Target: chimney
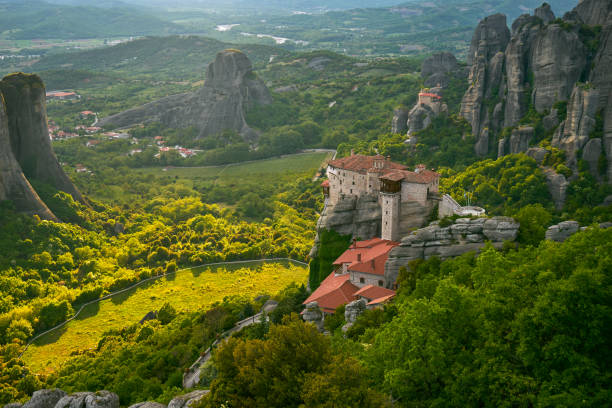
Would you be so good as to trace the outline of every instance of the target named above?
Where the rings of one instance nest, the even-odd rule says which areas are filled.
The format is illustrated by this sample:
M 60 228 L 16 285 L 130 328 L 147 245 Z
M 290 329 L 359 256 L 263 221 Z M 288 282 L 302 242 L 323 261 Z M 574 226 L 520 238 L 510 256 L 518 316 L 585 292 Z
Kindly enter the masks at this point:
M 357 239 L 355 238 L 353 238 L 353 248 L 356 248 L 357 247 L 356 242 L 357 244 Z

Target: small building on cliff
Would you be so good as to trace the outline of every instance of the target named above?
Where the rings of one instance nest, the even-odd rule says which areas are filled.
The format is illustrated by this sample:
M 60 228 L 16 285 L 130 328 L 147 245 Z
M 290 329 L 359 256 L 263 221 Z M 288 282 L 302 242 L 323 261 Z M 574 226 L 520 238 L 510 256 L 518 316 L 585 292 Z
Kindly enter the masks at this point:
M 393 162 L 381 155 L 372 156 L 358 155 L 352 155 L 347 157 L 335 160 L 330 162 L 327 169 L 328 179 L 322 185 L 326 201 L 326 205 L 333 206 L 346 199 L 370 196 L 378 200 L 382 210 L 381 231 L 382 240 L 396 241 L 414 229 L 422 226 L 439 198 L 439 174 L 420 165 L 412 172 L 406 166 Z

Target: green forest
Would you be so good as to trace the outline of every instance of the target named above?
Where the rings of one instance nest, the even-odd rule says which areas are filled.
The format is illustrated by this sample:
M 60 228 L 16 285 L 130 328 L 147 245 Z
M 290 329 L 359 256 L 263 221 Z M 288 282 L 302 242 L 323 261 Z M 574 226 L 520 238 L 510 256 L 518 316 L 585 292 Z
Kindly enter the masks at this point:
M 573 167 L 563 151 L 552 146 L 553 130 L 543 127 L 550 110 L 537 113 L 532 103 L 519 124 L 535 128 L 530 145 L 543 153 L 540 161 L 523 152 L 498 157 L 496 143 L 519 126 L 505 128 L 489 140 L 489 154 L 478 157 L 471 125 L 460 114 L 460 103 L 468 87 L 466 63 L 461 62 L 443 92 L 448 113 L 436 117 L 408 143 L 406 133 L 391 133 L 394 109 L 412 109 L 424 84 L 420 66 L 431 53 L 443 48 L 463 57 L 484 2 L 432 2 L 414 19 L 410 3 L 395 7 L 249 19 L 236 13 L 237 31 L 214 31 L 220 17 L 198 10 L 148 11 L 144 20 L 137 8 L 109 9 L 93 22 L 86 20 L 61 36 L 77 38 L 87 28 L 97 37 L 132 23 L 141 35 L 155 35 L 104 48 L 50 54 L 18 66 L 1 59 L 0 70 L 5 74 L 17 68 L 39 74 L 49 90 L 73 90 L 80 99 L 46 102 L 49 124 L 76 137 L 51 142 L 63 170 L 87 199 L 82 203 L 36 178 L 28 181 L 59 222 L 20 213 L 11 201 L 0 201 L 0 405 L 28 401 L 37 389 L 59 388 L 69 393 L 105 390 L 118 394 L 121 408 L 149 400 L 165 404 L 184 393 L 183 374 L 210 346 L 213 356 L 202 368 L 197 388 L 211 392 L 191 408 L 234 407 L 605 407 L 612 399 L 612 229 L 602 224 L 612 222 L 611 188 L 604 151 L 594 167 L 579 157 Z M 383 307 L 365 310 L 347 330 L 343 305 L 325 319 L 322 332 L 302 320 L 303 303 L 333 269 L 333 262 L 348 248 L 354 237 L 316 227 L 326 202 L 321 187 L 329 160 L 355 154 L 382 155 L 411 169 L 421 164 L 440 173 L 440 194 L 450 194 L 459 204 L 485 207 L 488 217 L 508 215 L 520 223 L 517 239 L 448 259 L 415 260 L 400 268 L 395 299 Z M 95 120 L 174 94 L 197 91 L 204 84 L 206 67 L 219 51 L 238 47 L 252 60 L 255 75 L 270 89 L 271 104 L 245 107 L 246 121 L 259 135 L 256 141 L 247 141 L 233 130 L 199 139 L 197 128 L 170 128 L 155 122 L 121 130 L 121 139 L 86 130 Z M 0 40 L 22 40 L 47 33 L 61 16 L 21 29 L 17 26 L 42 11 L 11 3 L 22 18 L 13 21 Z M 545 239 L 547 228 L 571 219 L 583 228 L 562 243 Z M 553 170 L 567 178 L 565 204 L 556 206 L 545 172 Z M 271 33 L 310 42 L 274 45 L 272 41 L 239 34 L 275 28 Z M 271 300 L 278 306 L 260 321 L 233 333 L 235 324 L 258 313 Z M 603 109 L 598 111 L 589 140 L 605 136 Z M 592 45 L 602 38 L 601 28 L 575 27 Z M 59 6 L 70 18 L 88 7 Z M 213 38 L 178 34 L 200 27 Z M 560 120 L 568 113 L 567 101 L 554 104 Z M 186 157 L 164 146 L 190 148 L 195 154 Z M 503 11 L 515 10 L 514 3 L 502 1 L 496 6 Z M 427 30 L 433 22 L 454 18 L 453 23 Z M 438 221 L 449 226 L 457 215 Z M 404 42 L 419 46 L 401 51 Z M 351 30 L 360 21 L 364 30 Z M 426 222 L 438 219 L 436 210 Z

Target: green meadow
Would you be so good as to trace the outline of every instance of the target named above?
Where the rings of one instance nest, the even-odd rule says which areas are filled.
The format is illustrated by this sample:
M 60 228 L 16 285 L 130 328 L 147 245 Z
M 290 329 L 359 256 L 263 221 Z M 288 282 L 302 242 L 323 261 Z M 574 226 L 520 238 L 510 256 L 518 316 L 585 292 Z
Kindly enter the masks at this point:
M 150 282 L 106 300 L 87 306 L 78 317 L 61 328 L 38 339 L 29 347 L 23 357 L 29 368 L 36 373 L 57 371 L 71 355 L 96 347 L 104 332 L 111 329 L 119 329 L 138 322 L 150 311 L 159 310 L 164 303 L 168 302 L 178 311 L 190 312 L 202 309 L 231 296 L 241 296 L 252 298 L 262 294 L 274 294 L 292 283 L 306 284 L 308 272 L 306 268 L 286 262 L 276 263 L 253 262 L 221 266 L 211 266 L 179 271 L 175 274 Z

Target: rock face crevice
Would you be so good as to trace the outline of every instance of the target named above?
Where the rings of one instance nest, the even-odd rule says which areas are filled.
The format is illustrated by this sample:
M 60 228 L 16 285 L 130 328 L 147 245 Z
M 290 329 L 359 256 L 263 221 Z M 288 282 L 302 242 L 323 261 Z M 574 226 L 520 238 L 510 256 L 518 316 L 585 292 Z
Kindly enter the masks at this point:
M 18 211 L 31 215 L 37 215 L 43 219 L 56 220 L 55 216 L 40 198 L 27 179 L 37 179 L 71 195 L 75 200 L 87 204 L 84 198 L 62 169 L 53 151 L 48 133 L 44 84 L 38 76 L 19 73 L 6 76 L 0 83 L 0 201 L 12 201 Z
M 255 143 L 258 138 L 257 132 L 250 128 L 246 122 L 245 113 L 248 109 L 258 104 L 268 104 L 272 101 L 268 90 L 262 81 L 255 75 L 250 61 L 245 54 L 236 50 L 226 50 L 217 54 L 216 58 L 207 68 L 205 84 L 198 91 L 170 96 L 121 113 L 104 118 L 99 122 L 99 126 L 111 126 L 122 128 L 143 124 L 158 122 L 172 128 L 194 127 L 199 130 L 198 139 L 218 135 L 227 130 L 235 131 L 241 135 L 246 142 Z

